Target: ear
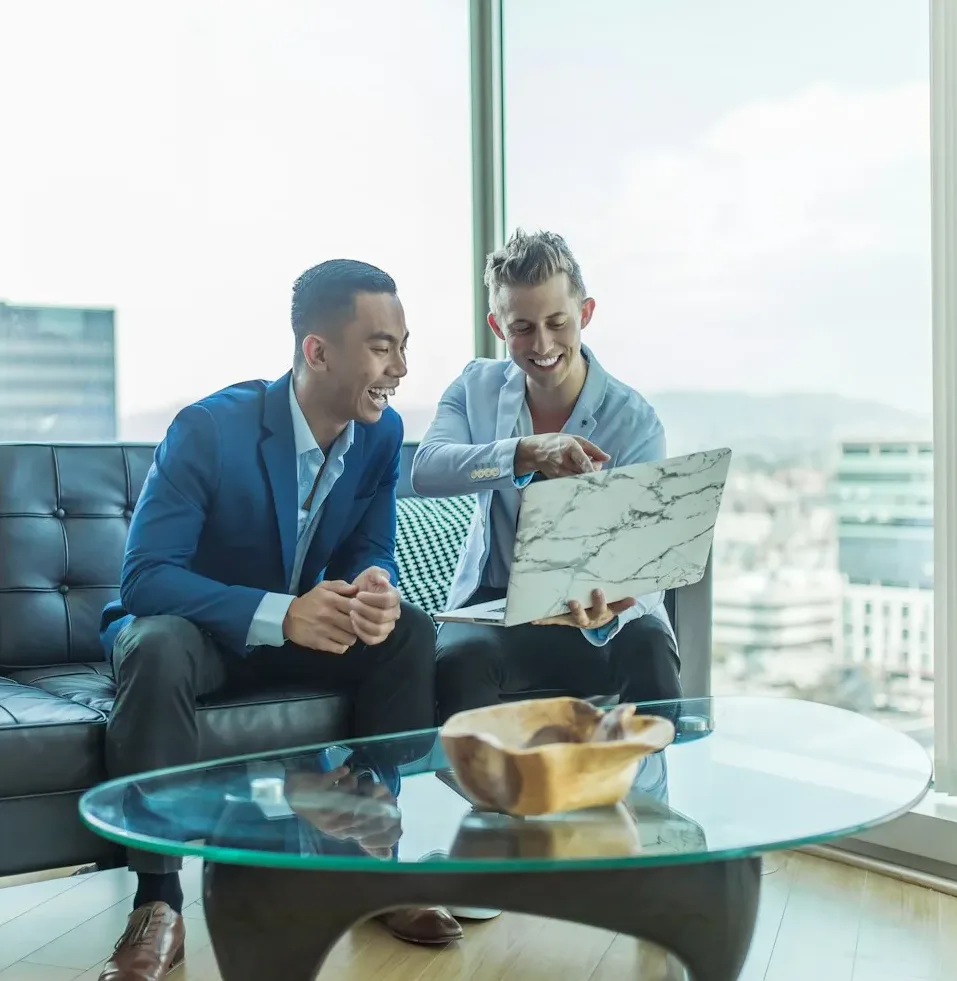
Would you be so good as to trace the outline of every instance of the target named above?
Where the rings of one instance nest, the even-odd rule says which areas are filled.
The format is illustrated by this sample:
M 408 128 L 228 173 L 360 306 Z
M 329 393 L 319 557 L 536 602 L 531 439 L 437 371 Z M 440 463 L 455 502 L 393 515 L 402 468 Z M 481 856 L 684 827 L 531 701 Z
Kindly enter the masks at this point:
M 487 321 L 494 334 L 501 340 L 505 341 L 505 336 L 494 315 L 490 312 L 487 317 Z
M 328 365 L 328 346 L 325 338 L 319 335 L 309 334 L 303 339 L 301 350 L 305 361 L 309 368 L 316 371 L 325 370 Z
M 581 309 L 581 329 L 584 329 L 590 322 L 593 316 L 595 308 L 595 300 L 589 296 L 583 303 Z

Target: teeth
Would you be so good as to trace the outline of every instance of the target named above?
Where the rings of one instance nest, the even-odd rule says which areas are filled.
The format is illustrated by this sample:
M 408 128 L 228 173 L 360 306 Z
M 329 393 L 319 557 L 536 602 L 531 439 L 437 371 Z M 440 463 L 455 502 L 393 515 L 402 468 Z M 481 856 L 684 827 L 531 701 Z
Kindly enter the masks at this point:
M 388 404 L 389 398 L 395 394 L 395 388 L 384 388 L 378 387 L 369 389 L 370 396 L 375 402 L 381 406 Z
M 557 363 L 560 356 L 555 356 L 547 359 L 532 359 L 537 366 L 544 367 L 549 367 Z

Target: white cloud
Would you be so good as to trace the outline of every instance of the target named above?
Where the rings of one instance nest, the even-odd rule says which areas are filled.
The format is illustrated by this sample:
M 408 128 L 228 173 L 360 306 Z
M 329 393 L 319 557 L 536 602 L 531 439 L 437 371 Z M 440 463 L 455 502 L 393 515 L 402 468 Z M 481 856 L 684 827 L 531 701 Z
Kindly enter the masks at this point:
M 904 171 L 925 182 L 929 148 L 929 97 L 927 85 L 912 85 L 884 92 L 852 92 L 819 85 L 783 102 L 766 102 L 743 107 L 717 120 L 689 150 L 638 154 L 634 159 L 624 210 L 633 235 L 633 251 L 675 280 L 699 281 L 755 272 L 754 264 L 812 255 L 826 263 L 834 257 L 897 250 L 924 233 L 923 215 L 899 207 L 900 202 L 884 197 L 885 189 L 893 197 L 892 177 Z

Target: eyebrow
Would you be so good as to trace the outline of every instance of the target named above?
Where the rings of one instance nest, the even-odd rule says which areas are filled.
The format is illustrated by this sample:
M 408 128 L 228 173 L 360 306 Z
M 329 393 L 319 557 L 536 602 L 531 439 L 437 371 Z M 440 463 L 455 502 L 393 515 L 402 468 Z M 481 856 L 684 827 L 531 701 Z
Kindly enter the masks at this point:
M 550 320 L 560 316 L 568 316 L 567 311 L 563 310 L 560 310 L 546 315 L 545 320 Z M 510 322 L 513 325 L 522 323 L 529 324 L 533 322 L 525 318 L 520 317 Z
M 376 331 L 367 337 L 368 342 L 377 340 L 392 344 L 396 343 L 396 339 L 394 335 L 386 331 Z M 399 343 L 406 343 L 409 337 L 409 333 L 407 330 Z

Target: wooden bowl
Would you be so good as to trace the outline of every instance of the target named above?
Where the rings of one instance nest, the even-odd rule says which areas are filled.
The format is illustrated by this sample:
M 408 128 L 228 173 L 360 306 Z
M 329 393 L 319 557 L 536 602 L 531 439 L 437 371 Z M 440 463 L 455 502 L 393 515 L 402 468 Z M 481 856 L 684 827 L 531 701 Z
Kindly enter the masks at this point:
M 565 697 L 516 702 L 463 712 L 451 717 L 439 732 L 443 748 L 461 787 L 482 806 L 517 816 L 549 814 L 617 804 L 623 800 L 635 780 L 640 760 L 672 743 L 675 733 L 673 723 L 661 717 L 635 715 L 635 705 L 620 705 L 606 713 L 579 699 Z

